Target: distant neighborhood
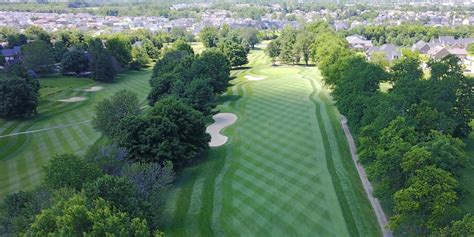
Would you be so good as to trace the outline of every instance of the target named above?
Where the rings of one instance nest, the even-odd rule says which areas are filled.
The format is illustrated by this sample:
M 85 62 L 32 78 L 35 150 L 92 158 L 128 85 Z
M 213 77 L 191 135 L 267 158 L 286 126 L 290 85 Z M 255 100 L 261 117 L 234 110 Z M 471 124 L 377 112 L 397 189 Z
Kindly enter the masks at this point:
M 474 44 L 474 38 L 462 38 L 456 39 L 452 36 L 442 36 L 427 42 L 421 40 L 416 43 L 410 48 L 405 48 L 410 50 L 419 52 L 420 54 L 428 56 L 428 58 L 436 60 L 441 59 L 448 55 L 454 55 L 461 59 L 461 61 L 466 67 L 466 72 L 472 73 L 474 69 L 474 57 L 469 56 L 467 49 L 469 44 Z M 381 54 L 385 56 L 386 61 L 390 63 L 398 59 L 402 56 L 402 49 L 405 47 L 398 47 L 392 44 L 386 44 L 379 46 L 374 46 L 371 41 L 360 35 L 353 35 L 345 37 L 350 47 L 359 51 L 365 52 L 368 60 L 371 60 L 376 53 Z

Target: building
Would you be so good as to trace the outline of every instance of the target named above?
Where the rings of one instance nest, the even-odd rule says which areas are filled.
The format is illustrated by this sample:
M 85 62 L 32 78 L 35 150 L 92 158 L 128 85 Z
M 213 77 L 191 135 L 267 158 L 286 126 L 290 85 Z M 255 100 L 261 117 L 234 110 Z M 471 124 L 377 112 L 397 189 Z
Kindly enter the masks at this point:
M 400 50 L 395 45 L 391 44 L 385 44 L 381 46 L 373 46 L 367 50 L 367 53 L 369 61 L 370 61 L 373 54 L 379 52 L 384 53 L 385 56 L 388 62 L 390 62 L 390 63 L 400 58 L 402 54 Z
M 359 50 L 363 50 L 363 51 L 367 50 L 373 46 L 372 42 L 364 37 L 359 35 L 352 35 L 346 37 L 346 40 L 349 44 L 350 48 L 356 49 Z

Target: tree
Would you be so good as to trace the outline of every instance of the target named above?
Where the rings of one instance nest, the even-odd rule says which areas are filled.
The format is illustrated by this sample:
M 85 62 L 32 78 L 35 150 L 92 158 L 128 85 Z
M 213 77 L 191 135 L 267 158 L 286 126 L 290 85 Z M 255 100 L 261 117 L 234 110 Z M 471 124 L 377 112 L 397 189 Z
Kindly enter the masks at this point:
M 151 90 L 149 95 L 148 96 L 149 103 L 152 107 L 154 105 L 156 101 L 160 100 L 162 98 L 172 94 L 179 96 L 180 96 L 178 92 L 178 94 L 173 93 L 173 89 L 177 89 L 176 88 L 177 83 L 181 81 L 180 77 L 178 75 L 171 73 L 163 73 L 165 74 L 160 74 L 155 76 L 150 79 Z
M 53 64 L 55 63 L 54 55 L 51 46 L 43 41 L 34 41 L 22 47 L 22 51 L 24 55 L 23 63 L 27 68 L 40 73 L 47 73 L 51 72 Z
M 181 148 L 177 136 L 177 131 L 178 129 L 172 121 L 161 116 L 128 116 L 120 120 L 119 129 L 120 133 L 114 139 L 119 145 L 128 149 L 129 153 L 129 158 L 132 160 L 144 162 L 158 162 L 162 163 L 167 160 L 172 160 L 181 157 Z
M 130 116 L 122 119 L 119 128 L 120 133 L 116 139 L 118 144 L 126 148 L 130 151 L 130 158 L 134 160 L 145 162 L 156 162 L 163 163 L 167 160 L 171 160 L 174 164 L 181 165 L 193 159 L 201 152 L 207 148 L 209 139 L 209 135 L 205 133 L 205 125 L 203 115 L 185 103 L 175 98 L 170 97 L 159 100 L 148 114 L 141 116 Z
M 447 227 L 447 231 L 449 234 L 449 236 L 469 236 L 473 234 L 474 234 L 474 216 L 467 214 L 461 220 L 453 221 L 451 224 L 451 226 Z
M 100 50 L 100 51 L 95 53 L 93 57 L 92 56 L 90 66 L 92 73 L 92 78 L 97 81 L 108 82 L 112 82 L 115 78 L 115 73 L 116 73 L 112 60 L 112 58 L 108 52 L 104 50 Z
M 131 53 L 132 49 L 131 45 L 129 41 L 126 37 L 121 37 L 117 36 L 119 37 L 114 37 L 107 40 L 106 43 L 106 47 L 108 52 L 123 66 L 127 66 L 132 60 L 132 55 Z
M 381 66 L 383 68 L 385 68 L 389 66 L 389 63 L 386 57 L 386 56 L 385 52 L 381 51 L 382 52 L 376 52 L 372 53 L 370 61 L 375 64 Z
M 213 101 L 215 97 L 212 86 L 210 86 L 210 79 L 201 78 L 197 78 L 192 80 L 186 88 L 183 96 L 184 96 L 191 106 L 192 106 L 196 109 L 202 112 L 209 113 L 209 104 Z
M 28 39 L 33 41 L 40 40 L 46 42 L 44 43 L 50 44 L 51 38 L 49 34 L 42 28 L 38 26 L 33 25 L 26 28 L 25 33 Z
M 454 204 L 457 199 L 457 195 L 456 190 L 458 183 L 454 177 L 448 172 L 433 166 L 429 166 L 416 171 L 416 175 L 410 179 L 408 186 L 396 192 L 394 196 L 395 204 L 395 214 L 390 221 L 390 226 L 395 229 L 404 224 L 411 227 L 411 233 L 422 234 L 426 234 L 437 231 L 446 224 L 456 211 Z
M 8 46 L 12 48 L 15 46 L 21 46 L 27 44 L 27 39 L 26 35 L 19 33 L 14 33 L 12 34 L 8 34 L 7 37 Z
M 88 59 L 83 51 L 74 49 L 66 53 L 61 61 L 61 66 L 64 73 L 71 72 L 75 72 L 77 75 L 81 72 L 86 71 L 89 67 L 89 59 Z
M 77 194 L 71 197 L 71 198 L 59 201 L 52 207 L 44 210 L 36 217 L 34 222 L 28 230 L 26 236 L 119 236 L 151 236 L 151 234 L 146 221 L 139 218 L 133 218 L 127 213 L 118 210 L 103 199 L 92 200 L 90 205 L 87 204 L 87 201 L 83 194 Z
M 54 43 L 53 50 L 54 52 L 55 62 L 61 62 L 64 57 L 64 56 L 68 51 L 66 44 L 61 41 L 57 41 L 59 42 Z
M 45 175 L 44 179 L 44 183 L 49 187 L 56 189 L 67 187 L 68 188 L 72 188 L 76 190 L 81 190 L 82 186 L 86 183 L 95 179 L 100 176 L 101 172 L 97 166 L 88 162 L 83 158 L 76 155 L 70 154 L 64 154 L 60 155 L 57 155 L 52 158 L 44 168 Z
M 125 165 L 129 164 L 128 157 L 128 150 L 115 144 L 105 146 L 97 147 L 93 146 L 88 150 L 84 158 L 89 162 L 96 164 L 102 171 L 104 173 L 109 175 L 113 175 L 117 176 L 122 174 L 122 171 Z
M 175 179 L 175 174 L 173 170 L 173 164 L 169 161 L 165 162 L 163 166 L 157 163 L 144 163 L 138 162 L 130 164 L 124 167 L 123 176 L 128 178 L 134 185 L 137 189 L 138 193 L 145 199 L 154 199 L 156 202 L 159 197 L 166 189 L 170 187 Z
M 308 65 L 311 54 L 311 46 L 314 40 L 314 38 L 311 33 L 308 32 L 304 30 L 297 34 L 296 38 L 295 47 L 294 45 L 295 54 L 302 54 L 305 65 Z
M 208 148 L 208 143 L 210 140 L 210 136 L 206 132 L 205 120 L 203 115 L 185 103 L 175 98 L 169 97 L 158 101 L 150 112 L 149 116 L 157 116 L 159 115 L 173 122 L 176 126 L 178 130 L 177 134 L 180 145 L 181 151 L 180 155 L 171 160 L 176 164 L 180 165 L 194 158 L 203 151 Z
M 280 54 L 280 48 L 278 42 L 279 41 L 273 40 L 271 41 L 270 41 L 265 49 L 265 53 L 271 58 L 273 66 L 274 64 L 275 66 L 276 59 Z
M 84 188 L 84 192 L 85 196 L 90 203 L 100 198 L 103 199 L 119 210 L 123 212 L 127 212 L 133 216 L 141 215 L 140 201 L 137 195 L 137 191 L 135 187 L 131 181 L 124 177 L 106 175 L 99 178 L 93 182 L 86 184 Z
M 198 58 L 193 61 L 190 71 L 190 75 L 192 75 L 197 78 L 211 78 L 210 83 L 213 88 L 215 94 L 221 93 L 227 90 L 228 84 L 230 80 L 230 63 L 225 55 L 217 50 L 205 50 Z
M 194 55 L 194 51 L 191 46 L 186 42 L 183 40 L 178 40 L 173 44 L 173 48 L 174 48 L 179 51 L 184 51 L 188 53 L 190 55 Z
M 51 191 L 43 186 L 40 186 L 34 190 L 25 192 L 23 191 L 11 194 L 5 197 L 0 206 L 0 229 L 2 230 L 2 234 L 9 236 L 20 236 L 31 224 L 34 220 L 34 216 L 38 214 L 42 209 L 48 207 L 51 201 Z
M 7 118 L 23 118 L 31 116 L 37 114 L 37 110 L 39 93 L 39 83 L 37 79 L 32 79 L 28 77 L 24 78 L 20 78 L 15 76 L 12 77 L 10 76 L 5 79 L 0 80 L 0 117 Z
M 283 62 L 288 63 L 299 63 L 297 62 L 296 62 L 295 51 L 294 49 L 296 41 L 296 31 L 292 28 L 290 26 L 286 26 L 282 31 L 282 35 L 278 38 L 280 45 L 280 53 L 279 57 Z M 299 51 L 298 53 L 298 60 L 299 58 Z
M 470 43 L 467 47 L 467 50 L 470 55 L 474 55 L 474 43 Z
M 127 116 L 131 116 L 138 115 L 140 112 L 139 102 L 137 96 L 133 93 L 127 90 L 121 90 L 113 95 L 110 99 L 105 99 L 97 104 L 95 108 L 96 111 L 96 115 L 93 119 L 92 123 L 95 129 L 105 135 L 111 138 L 115 137 L 118 132 L 118 125 L 121 119 Z
M 247 54 L 247 52 L 241 44 L 233 41 L 231 40 L 226 40 L 218 45 L 221 52 L 226 56 L 230 63 L 230 65 L 234 67 L 241 66 L 248 63 Z
M 206 48 L 210 48 L 217 47 L 219 37 L 219 33 L 217 29 L 217 28 L 210 26 L 206 26 L 200 31 L 199 36 L 199 37 Z

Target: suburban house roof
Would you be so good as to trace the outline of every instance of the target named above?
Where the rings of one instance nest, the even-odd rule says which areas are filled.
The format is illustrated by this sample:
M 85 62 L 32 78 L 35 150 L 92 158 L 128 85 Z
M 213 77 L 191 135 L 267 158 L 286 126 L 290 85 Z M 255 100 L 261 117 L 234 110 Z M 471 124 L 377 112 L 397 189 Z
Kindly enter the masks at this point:
M 401 56 L 401 52 L 400 51 L 395 45 L 391 44 L 385 44 L 381 46 L 374 46 L 368 49 L 367 54 L 371 55 L 376 52 L 381 52 L 385 53 L 385 56 L 389 62 L 400 57 Z
M 20 46 L 16 46 L 12 49 L 2 49 L 1 51 L 1 55 L 5 57 L 9 57 L 17 55 L 19 55 L 21 51 L 20 48 Z
M 347 42 L 353 47 L 356 48 L 368 48 L 373 46 L 372 42 L 364 37 L 359 35 L 352 35 L 346 37 Z

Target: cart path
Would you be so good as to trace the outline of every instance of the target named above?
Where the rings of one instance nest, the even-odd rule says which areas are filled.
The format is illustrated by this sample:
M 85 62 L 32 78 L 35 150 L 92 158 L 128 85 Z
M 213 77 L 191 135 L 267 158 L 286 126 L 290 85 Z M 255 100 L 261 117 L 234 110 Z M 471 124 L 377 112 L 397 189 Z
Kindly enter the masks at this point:
M 378 199 L 373 196 L 373 190 L 372 186 L 367 177 L 365 170 L 359 161 L 355 144 L 353 137 L 347 124 L 347 118 L 343 116 L 341 120 L 342 127 L 346 136 L 348 141 L 351 154 L 353 160 L 357 170 L 362 183 L 367 194 L 369 200 L 375 212 L 376 216 L 384 237 L 391 237 L 393 236 L 392 232 L 388 228 L 388 223 L 387 219 Z

